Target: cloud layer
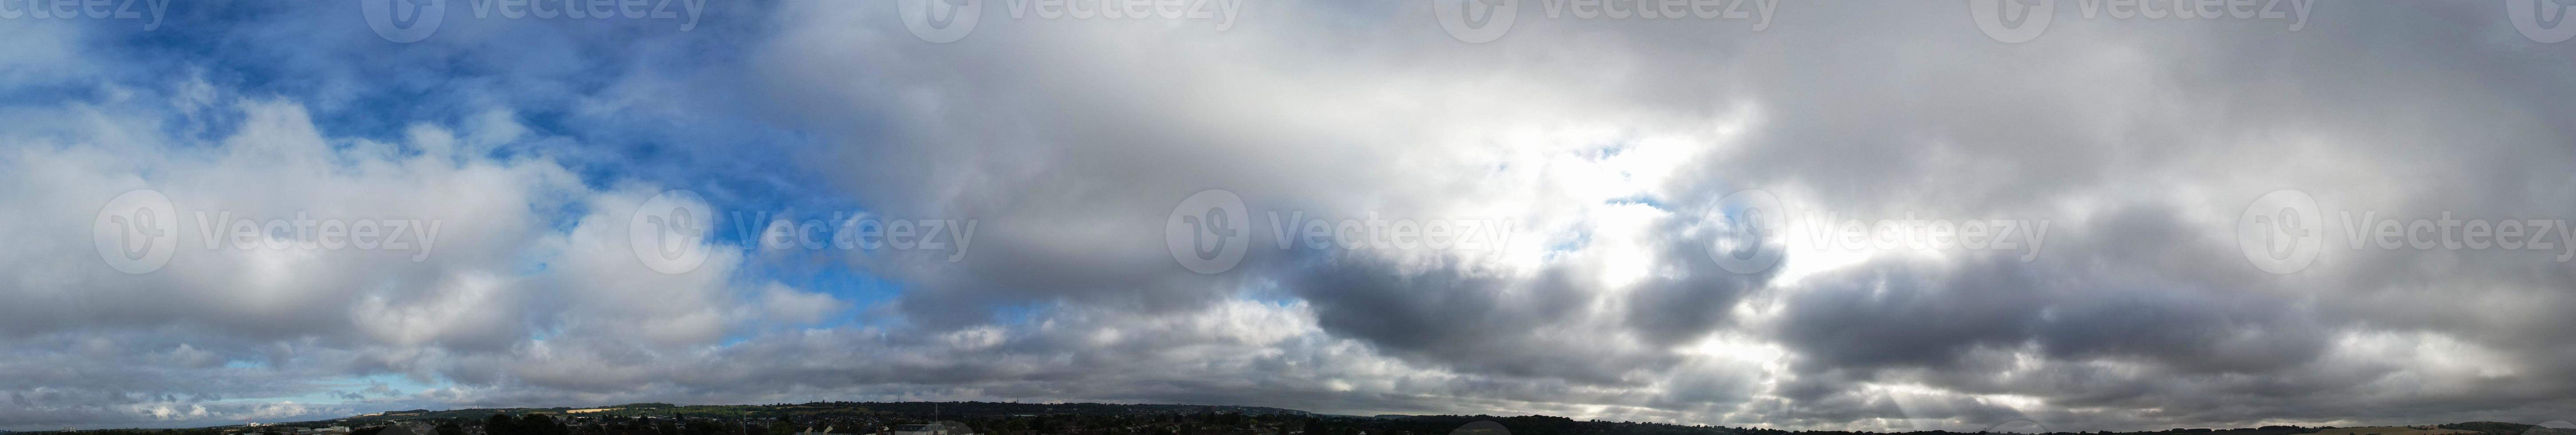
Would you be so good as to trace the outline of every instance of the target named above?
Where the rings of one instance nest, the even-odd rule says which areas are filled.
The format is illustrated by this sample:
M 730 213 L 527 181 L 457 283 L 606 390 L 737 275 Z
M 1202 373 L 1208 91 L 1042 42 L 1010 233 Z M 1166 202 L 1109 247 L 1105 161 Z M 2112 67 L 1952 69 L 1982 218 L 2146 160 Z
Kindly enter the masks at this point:
M 2557 249 L 2380 248 L 2357 219 L 2561 220 L 2574 213 L 2571 47 L 2516 28 L 2501 2 L 2317 6 L 2293 32 L 2291 19 L 2090 19 L 2067 1 L 2037 38 L 2005 44 L 1952 4 L 1780 4 L 1761 20 L 1550 17 L 1546 2 L 1525 2 L 1499 38 L 1471 44 L 1440 26 L 1442 2 L 1244 2 L 1234 18 L 1044 18 L 989 2 L 965 38 L 935 44 L 914 33 L 895 4 L 713 2 L 701 18 L 511 19 L 453 1 L 434 35 L 410 44 L 380 38 L 357 5 L 177 5 L 153 32 L 116 19 L 0 19 L 0 235 L 19 243 L 1 252 L 0 391 L 0 428 L 182 426 L 318 418 L 404 408 L 860 400 L 1124 401 L 1247 404 L 1339 413 L 1520 413 L 1792 428 L 1973 430 L 2022 419 L 2056 430 L 2562 420 L 2576 407 L 2576 271 Z M 972 245 L 955 250 L 758 249 L 761 231 L 834 216 L 977 222 Z M 137 188 L 166 194 L 179 215 L 172 260 L 150 274 L 123 274 L 93 248 L 102 206 Z M 2275 275 L 2241 254 L 2247 204 L 2282 188 L 2312 196 L 2321 214 L 2314 264 Z M 636 257 L 635 210 L 669 189 L 695 191 L 716 219 L 698 268 L 665 275 Z M 436 221 L 434 244 L 380 250 L 241 247 L 296 238 L 266 228 L 232 240 L 231 218 Z M 1165 243 L 1182 199 L 1215 188 L 1242 198 L 1243 260 L 1218 274 L 1192 273 Z M 1446 249 L 1302 237 L 1305 222 L 1474 222 L 1498 244 Z M 1877 221 L 2013 222 L 2019 247 L 1925 248 Z M 1744 247 L 1784 252 L 1775 266 L 1734 271 L 1722 259 Z M 1779 198 L 1774 208 L 1729 200 L 1748 189 Z M 750 212 L 794 216 L 775 227 Z

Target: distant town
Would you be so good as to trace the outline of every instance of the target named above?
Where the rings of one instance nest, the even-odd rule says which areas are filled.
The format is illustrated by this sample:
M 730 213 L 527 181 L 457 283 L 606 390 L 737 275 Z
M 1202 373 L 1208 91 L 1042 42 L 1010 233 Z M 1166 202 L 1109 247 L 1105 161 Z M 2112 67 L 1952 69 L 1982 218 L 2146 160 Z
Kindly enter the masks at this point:
M 1330 415 L 1290 409 L 1242 406 L 1155 404 L 944 402 L 816 402 L 800 404 L 740 405 L 683 405 L 644 403 L 597 407 L 503 408 L 392 411 L 319 421 L 260 423 L 187 429 L 124 429 L 10 432 L 14 434 L 73 435 L 973 435 L 1791 435 L 1862 435 L 1876 432 L 1806 431 L 1574 419 L 1549 416 L 1500 416 Z M 2268 426 L 2236 429 L 2184 428 L 2145 432 L 2050 432 L 2032 422 L 1970 432 L 1927 431 L 1898 434 L 2024 433 L 2110 435 L 2576 435 L 2576 430 L 2514 423 L 2480 422 L 2410 426 L 2358 427 Z

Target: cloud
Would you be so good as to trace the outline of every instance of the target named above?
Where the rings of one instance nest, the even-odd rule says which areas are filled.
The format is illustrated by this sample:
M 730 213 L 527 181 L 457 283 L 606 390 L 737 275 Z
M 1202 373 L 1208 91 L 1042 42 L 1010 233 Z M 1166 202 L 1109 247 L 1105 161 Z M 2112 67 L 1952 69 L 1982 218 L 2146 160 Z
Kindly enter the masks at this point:
M 2022 419 L 2056 430 L 2558 419 L 2571 400 L 2571 276 L 2552 251 L 2352 248 L 2341 211 L 2406 219 L 2553 219 L 2567 214 L 2565 47 L 2531 43 L 2484 4 L 2325 7 L 2296 33 L 2265 22 L 2082 19 L 2069 10 L 2033 41 L 1999 44 L 1948 4 L 1787 4 L 1763 31 L 1719 23 L 1552 19 L 1532 9 L 1495 42 L 1460 44 L 1417 2 L 1252 3 L 1228 31 L 1159 22 L 987 17 L 968 39 L 931 45 L 905 31 L 895 9 L 819 3 L 717 5 L 697 30 L 465 18 L 412 45 L 304 34 L 368 34 L 344 4 L 173 16 L 244 24 L 170 27 L 159 34 L 56 21 L 10 29 L 0 104 L 0 238 L 20 242 L 0 254 L 0 366 L 0 427 L 188 425 L 428 407 L 936 399 L 1094 400 L 1265 405 L 1344 413 L 1522 413 L 1816 429 L 1977 429 Z M 750 237 L 716 235 L 701 268 L 666 275 L 635 259 L 626 225 L 633 210 L 669 188 L 699 191 L 707 208 L 978 221 L 971 252 L 746 250 Z M 436 244 L 401 250 L 202 249 L 196 210 L 251 219 L 337 218 L 438 221 Z M 182 212 L 174 259 L 153 274 L 124 275 L 93 255 L 93 218 L 109 199 L 138 188 L 165 192 Z M 2307 270 L 2276 276 L 2241 260 L 2236 225 L 2250 200 L 2283 188 L 2315 195 L 2328 248 Z M 1996 250 L 1833 247 L 1840 221 L 2002 219 L 2047 226 L 2047 242 Z M 1248 253 L 1225 273 L 1196 274 L 1172 259 L 1164 224 L 1182 199 L 1212 188 L 1244 198 Z M 1508 243 L 1471 249 L 1392 249 L 1369 240 L 1303 248 L 1294 219 L 1477 222 Z M 1720 199 L 1749 188 L 1779 195 L 1788 211 L 1766 248 L 1787 249 L 1779 266 L 1741 275 L 1714 262 L 1759 213 Z

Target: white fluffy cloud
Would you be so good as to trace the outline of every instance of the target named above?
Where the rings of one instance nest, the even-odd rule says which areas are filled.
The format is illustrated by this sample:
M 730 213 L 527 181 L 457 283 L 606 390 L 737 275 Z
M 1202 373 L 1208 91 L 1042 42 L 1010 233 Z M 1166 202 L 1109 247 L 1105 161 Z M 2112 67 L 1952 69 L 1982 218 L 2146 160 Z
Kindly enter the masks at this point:
M 775 323 L 810 323 L 842 304 L 832 297 L 738 276 L 742 251 L 717 248 L 703 267 L 686 274 L 662 274 L 646 268 L 629 248 L 626 221 L 643 199 L 660 192 L 646 185 L 595 189 L 538 149 L 505 150 L 530 139 L 509 117 L 475 117 L 463 135 L 429 123 L 410 126 L 399 144 L 329 136 L 294 102 L 224 96 L 214 106 L 196 107 L 201 101 L 112 101 L 27 112 L 20 126 L 73 125 L 61 131 L 11 129 L 5 195 L 9 237 L 27 248 L 0 255 L 11 275 L 6 312 L 7 365 L 20 367 L 0 389 L 17 406 L 7 421 L 26 427 L 127 422 L 156 425 L 321 416 L 369 408 L 362 404 L 320 406 L 238 401 L 315 396 L 355 377 L 392 375 L 423 383 L 536 384 L 568 389 L 617 389 L 660 378 L 656 372 L 622 369 L 666 355 L 695 356 L 733 334 Z M 143 275 L 115 271 L 95 251 L 78 255 L 105 200 L 136 188 L 162 192 L 179 212 L 175 249 L 166 265 Z M 230 224 L 307 221 L 406 221 L 410 235 L 393 229 L 382 249 L 326 248 L 313 228 L 263 227 L 244 239 Z M 233 125 L 156 126 L 163 109 L 239 120 Z M 211 142 L 157 133 L 229 128 Z

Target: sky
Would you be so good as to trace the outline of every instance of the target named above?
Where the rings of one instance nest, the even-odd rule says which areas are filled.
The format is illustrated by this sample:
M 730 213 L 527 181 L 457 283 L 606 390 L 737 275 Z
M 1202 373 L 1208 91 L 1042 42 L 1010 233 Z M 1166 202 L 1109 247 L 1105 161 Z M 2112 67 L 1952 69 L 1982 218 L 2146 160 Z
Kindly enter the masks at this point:
M 178 427 L 307 420 L 416 408 L 947 400 L 1239 404 L 1346 414 L 1518 414 L 1793 429 L 1960 430 L 2033 425 L 2056 431 L 2576 420 L 2576 62 L 2576 9 L 2555 0 L 2445 0 L 2412 2 L 2001 0 L 1814 2 L 1767 0 L 674 0 L 0 1 L 0 241 L 0 430 Z

